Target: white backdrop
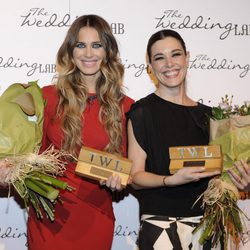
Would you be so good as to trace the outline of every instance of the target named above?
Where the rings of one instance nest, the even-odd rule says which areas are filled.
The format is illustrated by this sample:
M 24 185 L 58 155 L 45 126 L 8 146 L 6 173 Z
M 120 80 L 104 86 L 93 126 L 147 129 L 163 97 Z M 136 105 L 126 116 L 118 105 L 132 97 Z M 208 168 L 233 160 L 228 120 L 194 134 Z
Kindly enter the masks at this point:
M 145 54 L 147 41 L 151 34 L 163 28 L 171 28 L 177 30 L 183 36 L 191 56 L 188 77 L 188 94 L 196 100 L 201 99 L 205 104 L 216 105 L 225 94 L 233 95 L 236 105 L 250 99 L 250 45 L 250 17 L 249 13 L 250 5 L 249 0 L 212 0 L 208 1 L 198 0 L 185 1 L 181 0 L 170 1 L 164 0 L 107 0 L 103 1 L 93 0 L 28 0 L 24 1 L 16 0 L 2 1 L 0 3 L 0 28 L 1 32 L 0 47 L 0 94 L 11 84 L 15 82 L 25 82 L 33 80 L 39 80 L 39 86 L 50 84 L 55 73 L 55 59 L 57 51 L 63 40 L 69 26 L 76 17 L 85 14 L 98 14 L 105 18 L 111 25 L 120 47 L 121 55 L 126 71 L 124 82 L 128 95 L 136 100 L 153 91 L 154 87 L 146 71 Z M 0 235 L 0 250 L 26 250 L 26 238 L 25 213 L 12 198 L 6 199 L 7 195 L 0 191 Z M 130 195 L 120 202 L 114 204 L 116 219 L 115 235 L 112 250 L 135 249 L 135 241 L 138 228 L 138 205 L 135 199 Z M 250 216 L 249 200 L 240 202 L 242 206 Z M 249 245 L 241 248 L 242 249 L 249 249 Z

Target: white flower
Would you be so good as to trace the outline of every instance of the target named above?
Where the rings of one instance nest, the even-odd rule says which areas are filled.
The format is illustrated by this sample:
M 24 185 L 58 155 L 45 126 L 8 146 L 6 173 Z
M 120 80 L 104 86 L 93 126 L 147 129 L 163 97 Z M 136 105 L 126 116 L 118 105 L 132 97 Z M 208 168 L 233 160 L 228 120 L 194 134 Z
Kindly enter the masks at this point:
M 231 107 L 228 103 L 222 102 L 220 104 L 219 102 L 219 107 L 223 110 L 227 111 L 231 109 Z

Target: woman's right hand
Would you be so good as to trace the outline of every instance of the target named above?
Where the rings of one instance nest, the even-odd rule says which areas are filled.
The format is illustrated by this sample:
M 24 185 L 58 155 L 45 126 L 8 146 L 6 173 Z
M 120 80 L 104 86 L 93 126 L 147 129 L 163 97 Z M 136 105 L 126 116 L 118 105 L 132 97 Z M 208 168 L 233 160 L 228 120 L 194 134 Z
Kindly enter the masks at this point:
M 103 186 L 106 185 L 112 192 L 115 191 L 120 191 L 122 190 L 121 181 L 121 177 L 118 175 L 115 174 L 110 176 L 106 179 L 108 180 L 100 180 L 99 184 Z

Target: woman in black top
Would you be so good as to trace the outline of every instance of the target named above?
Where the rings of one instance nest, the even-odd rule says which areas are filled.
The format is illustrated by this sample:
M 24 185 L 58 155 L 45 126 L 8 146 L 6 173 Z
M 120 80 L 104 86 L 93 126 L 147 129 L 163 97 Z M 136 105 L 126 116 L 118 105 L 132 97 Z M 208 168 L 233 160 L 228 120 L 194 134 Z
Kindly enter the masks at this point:
M 211 111 L 209 107 L 194 101 L 187 96 L 185 89 L 185 81 L 189 58 L 189 54 L 186 50 L 184 41 L 177 32 L 170 30 L 161 30 L 151 36 L 148 43 L 147 51 L 150 68 L 156 77 L 158 86 L 155 92 L 136 102 L 132 107 L 128 115 L 129 119 L 128 126 L 129 147 L 128 151 L 129 157 L 133 162 L 132 171 L 133 186 L 137 189 L 136 194 L 140 205 L 141 227 L 138 239 L 138 245 L 141 250 L 155 249 L 159 250 L 204 249 L 212 249 L 209 243 L 201 247 L 198 242 L 199 233 L 193 235 L 192 231 L 199 222 L 203 214 L 200 201 L 194 204 L 198 197 L 205 191 L 210 177 L 219 174 L 219 172 L 206 172 L 204 167 L 181 168 L 175 175 L 170 175 L 169 168 L 169 146 L 208 145 L 208 117 Z

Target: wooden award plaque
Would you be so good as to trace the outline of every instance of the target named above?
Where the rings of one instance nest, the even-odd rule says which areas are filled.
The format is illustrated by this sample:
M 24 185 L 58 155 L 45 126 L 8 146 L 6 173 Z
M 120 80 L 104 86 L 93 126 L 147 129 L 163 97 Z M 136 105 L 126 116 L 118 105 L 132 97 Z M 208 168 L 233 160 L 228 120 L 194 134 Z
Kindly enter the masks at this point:
M 173 174 L 178 170 L 184 167 L 194 167 L 196 166 L 201 167 L 205 167 L 207 171 L 222 170 L 223 157 L 222 155 L 221 146 L 219 145 L 202 145 L 200 146 L 185 146 L 171 147 L 169 148 L 170 162 L 170 173 Z
M 118 174 L 121 178 L 121 183 L 122 187 L 126 187 L 128 180 L 132 164 L 132 162 L 126 158 L 94 149 L 87 147 L 82 147 L 79 156 L 75 171 L 78 175 L 87 177 L 93 179 L 98 180 L 98 181 L 102 179 L 106 180 L 110 176 L 114 174 Z

